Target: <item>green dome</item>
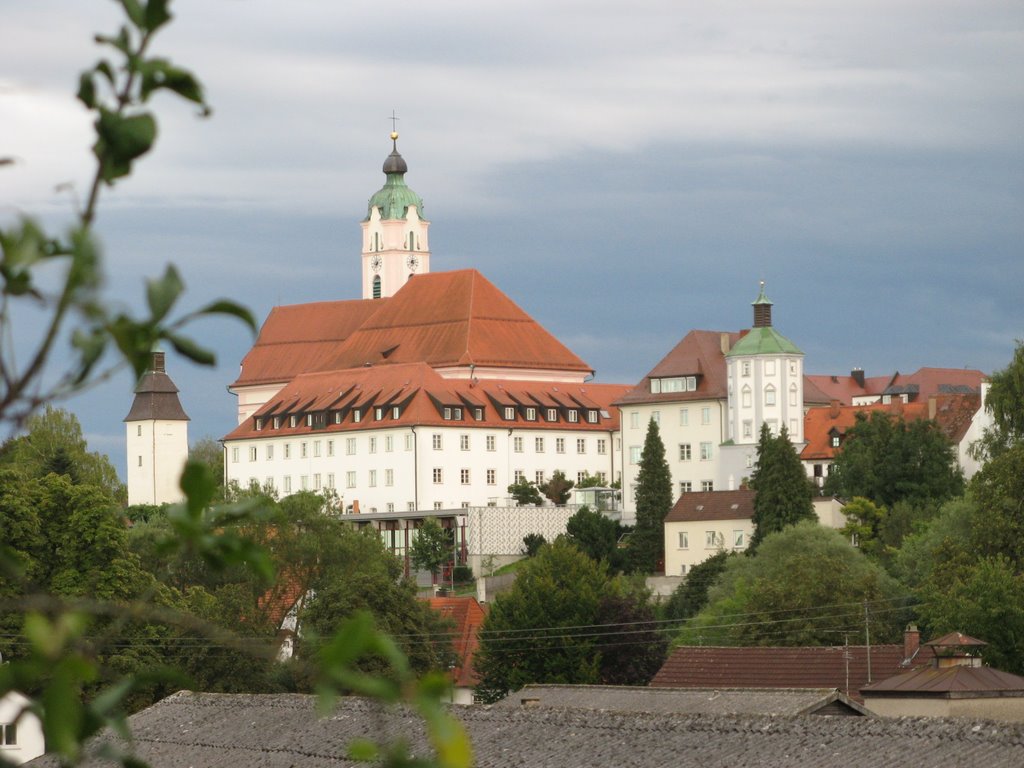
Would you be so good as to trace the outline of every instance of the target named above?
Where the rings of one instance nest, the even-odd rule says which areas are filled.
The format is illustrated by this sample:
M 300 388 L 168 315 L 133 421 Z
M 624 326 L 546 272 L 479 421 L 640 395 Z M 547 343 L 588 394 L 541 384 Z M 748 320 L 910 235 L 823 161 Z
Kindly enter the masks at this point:
M 383 168 L 386 178 L 385 185 L 369 199 L 366 220 L 370 218 L 374 206 L 380 209 L 381 218 L 386 220 L 405 219 L 410 206 L 415 206 L 422 220 L 423 203 L 421 198 L 405 184 L 404 176 L 408 167 L 397 149 L 397 141 L 392 152 L 386 159 Z
M 792 342 L 778 332 L 772 327 L 754 327 L 739 340 L 726 355 L 726 357 L 767 354 L 789 354 L 800 355 L 804 354 Z

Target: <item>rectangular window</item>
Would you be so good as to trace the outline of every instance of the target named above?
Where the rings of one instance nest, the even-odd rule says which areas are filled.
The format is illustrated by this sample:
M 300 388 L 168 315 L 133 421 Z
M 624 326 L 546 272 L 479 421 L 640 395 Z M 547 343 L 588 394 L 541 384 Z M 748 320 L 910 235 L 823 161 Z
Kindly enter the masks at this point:
M 535 449 L 536 453 L 544 453 L 545 449 L 544 437 L 535 437 Z
M 640 416 L 639 412 L 630 412 L 630 427 L 633 429 L 638 429 L 640 425 Z
M 369 487 L 373 488 L 377 486 L 377 469 L 370 469 L 368 475 Z
M 238 463 L 239 459 L 239 449 L 237 446 L 233 446 L 231 450 L 232 463 Z
M 688 481 L 681 481 L 679 484 L 680 493 L 688 493 L 692 491 L 692 483 Z
M 356 487 L 356 471 L 347 471 L 346 476 L 346 487 L 351 489 Z
M 326 446 L 327 452 L 328 457 L 334 457 L 334 440 L 327 440 Z
M 766 376 L 774 376 L 776 373 L 776 365 L 775 360 L 769 359 L 764 361 L 764 372 Z
M 337 424 L 341 424 L 343 419 L 342 416 L 343 416 L 342 412 L 339 411 L 334 413 L 334 423 Z
M 291 447 L 290 443 L 284 443 L 284 459 L 288 460 L 291 456 Z
M 433 504 L 433 509 L 435 510 L 439 510 L 443 509 L 443 503 L 439 501 L 435 501 Z
M 602 486 L 607 484 L 607 474 L 603 471 L 599 471 L 595 473 L 595 475 Z
M 313 422 L 313 414 L 309 413 L 305 415 L 305 422 L 306 426 L 312 426 Z
M 607 450 L 607 443 L 606 439 L 600 438 L 597 441 L 597 453 L 602 455 L 606 454 Z
M 297 426 L 297 419 L 298 419 L 297 415 L 291 415 L 289 419 L 289 424 L 291 428 L 293 428 Z
M 286 475 L 283 479 L 283 487 L 284 493 L 289 494 L 292 492 L 292 480 L 291 476 Z
M 460 450 L 465 451 L 470 451 L 470 437 L 468 434 L 460 435 Z
M 597 411 L 593 410 L 588 410 L 587 415 L 587 421 L 593 424 L 598 423 L 598 415 Z
M 679 416 L 679 422 L 680 426 L 688 426 L 688 408 L 681 408 Z
M 711 407 L 703 407 L 701 410 L 701 421 L 702 425 L 707 425 L 711 423 Z
M 555 447 L 556 453 L 563 454 L 565 453 L 565 438 L 555 438 Z
M 629 451 L 630 459 L 630 463 L 635 465 L 640 463 L 641 458 L 642 446 L 630 446 Z
M 712 456 L 712 442 L 700 442 L 700 460 L 704 461 L 711 460 Z
M 273 419 L 273 428 L 275 429 L 279 429 L 280 427 L 280 417 L 276 415 Z
M 743 420 L 743 437 L 748 438 L 752 437 L 752 420 Z
M 535 482 L 537 485 L 541 485 L 545 482 L 544 477 L 544 470 L 535 470 Z
M 575 409 L 570 409 L 567 416 L 570 423 L 577 423 L 579 419 L 579 412 Z
M 400 418 L 401 412 L 400 406 L 394 406 L 391 411 L 393 420 L 397 420 Z
M 386 512 L 391 513 L 395 512 L 395 507 L 394 503 L 390 502 L 386 504 Z
M 374 419 L 377 421 L 383 420 L 384 416 L 384 407 L 376 407 L 374 411 Z
M 678 547 L 684 549 L 688 549 L 688 533 L 684 531 L 678 533 Z
M 798 423 L 796 419 L 790 419 L 789 430 L 790 437 L 795 438 L 799 437 L 798 427 Z
M 346 455 L 356 455 L 356 438 L 352 437 L 346 439 Z
M 358 423 L 361 421 L 361 411 L 358 409 L 353 409 L 353 422 Z
M 377 451 L 377 437 L 371 436 L 368 441 L 368 452 L 371 454 L 375 454 Z
M 504 407 L 504 420 L 515 420 L 515 411 L 514 407 Z
M 525 410 L 525 416 L 526 420 L 531 421 L 535 421 L 537 413 L 536 412 L 536 408 L 532 407 L 527 407 Z
M 514 483 L 520 483 L 524 478 L 524 471 L 519 469 L 514 471 Z
M 514 452 L 519 453 L 523 452 L 523 437 L 514 437 L 513 440 Z
M 390 487 L 394 485 L 394 469 L 385 469 L 385 486 Z
M 793 407 L 797 407 L 797 390 L 795 386 L 789 390 L 789 405 Z
M 496 441 L 494 435 L 486 435 L 485 442 L 486 450 L 492 452 L 496 450 Z
M 274 448 L 273 444 L 268 444 L 266 447 L 266 460 L 273 460 Z
M 142 468 L 143 464 L 143 459 L 141 455 L 140 454 L 137 458 L 137 466 Z
M 137 436 L 142 436 L 142 425 L 140 424 L 138 425 L 137 426 Z
M 460 470 L 460 484 L 465 485 L 470 485 L 470 471 L 467 467 Z
M 444 420 L 452 420 L 452 409 L 449 407 L 443 407 L 443 416 Z
M 432 446 L 433 450 L 442 450 L 443 443 L 442 439 L 442 435 L 436 433 L 432 435 Z
M 691 461 L 691 444 L 686 444 L 679 444 L 679 461 Z
M 405 435 L 405 451 L 410 451 L 414 450 L 415 438 L 414 434 L 410 433 Z
M 496 485 L 496 469 L 486 469 L 486 481 L 488 485 Z
M 774 388 L 770 384 L 765 390 L 765 406 L 776 406 L 776 392 Z
M 651 414 L 651 421 L 660 426 L 660 411 L 653 411 Z
M 719 546 L 721 543 L 721 536 L 715 531 L 706 531 L 705 546 L 708 548 L 713 548 Z
M 714 490 L 713 480 L 705 480 L 701 482 L 701 490 L 704 492 L 710 492 Z
M 433 484 L 439 484 L 443 483 L 443 469 L 439 467 L 435 467 L 432 471 Z
M 257 460 L 257 447 L 252 445 L 249 449 L 249 461 L 251 462 Z
M 315 473 L 313 476 L 313 481 L 314 479 L 313 486 L 314 490 L 321 490 L 321 474 Z
M 577 474 L 577 478 L 576 482 L 577 486 L 585 482 L 588 477 L 588 473 L 585 471 L 579 471 Z
M 743 361 L 741 365 L 741 375 L 745 377 L 749 377 L 751 372 L 751 367 L 749 361 Z
M 741 549 L 745 547 L 745 532 L 742 530 L 734 530 L 733 533 L 733 547 L 736 549 Z
M 305 442 L 300 442 L 300 458 L 307 458 L 308 454 L 308 444 Z
M 314 457 L 320 457 L 322 449 L 322 441 L 317 440 L 313 442 L 313 453 Z
M 481 407 L 475 407 L 474 410 L 474 417 L 476 421 L 483 421 L 484 417 L 484 409 Z
M 585 438 L 577 438 L 576 443 L 576 450 L 577 454 L 586 454 L 586 442 Z
M 331 489 L 335 489 L 335 477 L 334 473 L 327 473 L 327 488 Z
M 386 435 L 384 439 L 384 450 L 389 453 L 393 451 L 393 445 L 394 441 L 393 439 L 393 435 Z
M 300 478 L 300 489 L 304 491 L 308 489 L 308 476 L 303 474 Z
M 547 408 L 547 421 L 552 422 L 557 421 L 557 409 L 553 408 Z

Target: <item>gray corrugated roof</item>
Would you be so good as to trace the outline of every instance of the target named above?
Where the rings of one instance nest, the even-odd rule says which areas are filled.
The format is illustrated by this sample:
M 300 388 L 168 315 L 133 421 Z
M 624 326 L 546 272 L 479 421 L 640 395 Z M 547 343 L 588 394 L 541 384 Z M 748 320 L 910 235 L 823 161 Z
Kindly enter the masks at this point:
M 1024 725 L 965 720 L 909 718 L 756 717 L 750 716 L 639 714 L 541 708 L 464 707 L 453 710 L 471 737 L 477 767 L 640 768 L 682 764 L 713 768 L 744 766 L 815 766 L 819 768 L 897 768 L 901 766 L 952 765 L 1016 768 L 1024 763 Z M 298 695 L 244 695 L 179 693 L 129 718 L 138 754 L 154 768 L 185 768 L 189 766 L 217 766 L 221 768 L 322 768 L 363 765 L 344 758 L 347 742 L 356 737 L 379 739 L 407 738 L 422 755 L 426 745 L 420 720 L 405 710 L 382 710 L 378 705 L 355 699 L 343 700 L 328 718 L 316 719 L 314 697 Z M 90 768 L 114 765 L 94 758 L 84 762 Z M 29 765 L 56 766 L 56 761 L 44 758 Z
M 868 714 L 867 710 L 835 689 L 725 688 L 664 688 L 582 685 L 528 685 L 494 705 L 503 709 L 523 707 L 526 700 L 537 707 L 579 708 L 605 711 L 690 714 L 801 715 L 812 714 L 839 701 L 853 714 Z

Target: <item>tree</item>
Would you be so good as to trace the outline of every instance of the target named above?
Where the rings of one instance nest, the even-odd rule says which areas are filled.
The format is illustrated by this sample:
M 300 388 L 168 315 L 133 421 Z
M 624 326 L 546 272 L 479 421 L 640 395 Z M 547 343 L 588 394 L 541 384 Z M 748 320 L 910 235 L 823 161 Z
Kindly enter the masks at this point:
M 700 612 L 708 602 L 709 591 L 717 582 L 725 570 L 727 563 L 737 554 L 723 550 L 720 551 L 690 569 L 685 579 L 673 592 L 666 605 L 665 612 L 667 618 L 677 620 L 690 618 Z
M 620 684 L 645 684 L 665 658 L 650 651 L 657 647 L 653 618 L 645 591 L 608 576 L 606 565 L 588 557 L 563 538 L 543 548 L 520 568 L 512 589 L 497 596 L 481 628 L 479 649 L 474 662 L 481 680 L 476 693 L 491 702 L 529 683 L 598 683 L 613 679 Z M 633 635 L 638 620 L 648 631 Z
M 933 420 L 906 421 L 876 410 L 869 417 L 862 413 L 856 414 L 856 422 L 836 456 L 826 483 L 826 491 L 847 498 L 859 496 L 891 509 L 898 501 L 908 501 L 917 506 L 937 507 L 947 500 L 961 494 L 964 486 L 962 474 L 956 464 L 953 447 Z
M 909 616 L 903 610 L 904 590 L 882 567 L 859 552 L 838 532 L 811 522 L 801 522 L 763 539 L 756 557 L 731 557 L 718 583 L 710 589 L 708 605 L 678 634 L 677 643 L 687 645 L 830 645 L 842 641 L 842 631 L 863 637 L 866 605 L 871 642 L 896 642 Z
M 224 449 L 220 442 L 208 436 L 195 441 L 189 449 L 189 456 L 192 460 L 200 462 L 208 467 L 219 488 L 224 485 Z
M 509 485 L 507 489 L 508 493 L 514 498 L 518 506 L 524 506 L 532 504 L 537 505 L 542 504 L 542 498 L 535 484 L 521 477 L 515 482 Z
M 993 417 L 993 426 L 987 429 L 975 452 L 982 459 L 994 457 L 1014 444 L 1024 441 L 1024 341 L 1018 340 L 1011 360 L 1007 367 L 992 374 L 989 378 L 990 389 L 986 398 L 986 407 Z
M 444 530 L 435 518 L 427 518 L 417 530 L 410 549 L 411 560 L 416 567 L 429 572 L 435 579 L 442 566 L 453 559 L 454 539 L 451 531 Z
M 67 476 L 73 483 L 93 485 L 100 488 L 122 504 L 126 499 L 126 490 L 109 459 L 103 454 L 89 451 L 79 421 L 73 413 L 47 404 L 43 410 L 30 416 L 26 423 L 26 434 L 12 439 L 0 454 L 0 463 L 17 468 L 30 477 L 43 477 L 50 473 Z
M 585 504 L 567 521 L 566 527 L 567 537 L 592 559 L 607 561 L 611 566 L 617 553 L 617 523 L 599 512 L 590 510 Z
M 755 491 L 753 523 L 755 527 L 748 552 L 752 553 L 766 536 L 805 520 L 816 520 L 812 502 L 812 486 L 784 427 L 777 436 L 773 436 L 767 425 L 763 423 L 759 439 L 757 463 L 752 474 L 750 484 Z
M 664 559 L 664 539 L 663 534 L 664 520 L 673 503 L 671 476 L 657 422 L 652 419 L 649 423 L 642 452 L 635 493 L 636 525 L 628 541 L 630 563 L 632 570 L 648 573 L 654 573 Z
M 564 473 L 560 470 L 555 470 L 547 481 L 543 484 L 537 486 L 537 490 L 557 506 L 564 506 L 569 499 L 571 490 L 574 486 L 574 482 L 567 479 Z
M 888 513 L 885 507 L 879 507 L 867 499 L 860 497 L 855 497 L 843 507 L 842 512 L 847 519 L 847 523 L 841 530 L 861 551 L 868 555 L 878 555 L 883 546 L 880 531 Z
M 979 513 L 974 520 L 972 539 L 980 554 L 993 556 L 1005 555 L 1018 571 L 1024 571 L 1024 442 L 1018 442 L 989 460 L 971 480 L 970 493 Z
M 523 548 L 522 552 L 529 558 L 535 557 L 542 547 L 546 542 L 545 538 L 542 534 L 536 533 L 528 533 L 523 538 Z

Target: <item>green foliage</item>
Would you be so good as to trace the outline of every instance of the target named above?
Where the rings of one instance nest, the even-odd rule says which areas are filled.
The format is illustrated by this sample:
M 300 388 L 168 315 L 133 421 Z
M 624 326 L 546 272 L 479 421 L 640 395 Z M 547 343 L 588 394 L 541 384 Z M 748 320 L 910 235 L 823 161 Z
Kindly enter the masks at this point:
M 719 581 L 710 590 L 708 605 L 682 630 L 676 641 L 684 645 L 827 645 L 842 642 L 842 631 L 864 637 L 864 602 L 868 607 L 871 642 L 896 642 L 908 616 L 901 609 L 904 594 L 899 584 L 879 566 L 849 544 L 840 533 L 811 522 L 801 522 L 763 539 L 756 557 L 730 557 Z
M 416 567 L 427 571 L 435 577 L 442 566 L 452 560 L 454 556 L 454 538 L 451 530 L 443 529 L 436 518 L 427 518 L 417 530 L 410 549 L 411 560 Z
M 1024 442 L 1018 442 L 986 463 L 972 479 L 970 493 L 980 513 L 975 520 L 972 538 L 980 554 L 993 556 L 1005 555 L 1018 570 L 1024 570 Z
M 204 464 L 209 468 L 211 475 L 219 487 L 224 485 L 224 450 L 220 442 L 211 437 L 205 437 L 193 442 L 189 449 L 189 459 Z
M 604 484 L 598 475 L 591 475 L 585 472 L 583 479 L 576 483 L 575 488 L 580 489 L 598 487 L 602 487 Z
M 707 604 L 710 589 L 717 583 L 731 558 L 736 557 L 735 553 L 722 550 L 691 568 L 685 579 L 673 592 L 665 608 L 665 614 L 667 618 L 676 620 L 687 619 L 699 613 Z
M 126 498 L 126 490 L 109 459 L 103 454 L 89 451 L 81 426 L 76 416 L 70 412 L 47 404 L 43 410 L 30 416 L 25 424 L 26 434 L 9 440 L 0 454 L 0 464 L 16 468 L 29 477 L 40 478 L 50 473 L 67 476 L 73 483 L 97 486 L 116 500 L 123 503 Z
M 847 520 L 846 525 L 841 529 L 842 533 L 856 543 L 859 549 L 867 555 L 878 555 L 883 545 L 880 539 L 880 529 L 888 514 L 888 510 L 884 507 L 879 507 L 867 499 L 860 497 L 854 497 L 841 509 Z
M 535 557 L 539 550 L 546 542 L 545 538 L 542 534 L 530 533 L 523 537 L 523 553 L 529 558 Z
M 574 487 L 574 482 L 567 479 L 564 473 L 560 470 L 555 470 L 547 481 L 543 484 L 537 486 L 537 490 L 541 493 L 554 504 L 558 506 L 562 506 L 566 504 L 570 496 L 572 488 Z
M 524 478 L 521 478 L 508 486 L 507 491 L 513 498 L 518 506 L 534 505 L 538 505 L 542 503 L 542 499 L 539 491 L 536 485 Z
M 749 483 L 755 491 L 753 523 L 755 527 L 748 552 L 753 553 L 766 536 L 802 521 L 816 519 L 812 503 L 812 486 L 784 427 L 776 437 L 772 435 L 767 425 L 763 423 L 758 444 L 758 459 Z
M 892 508 L 898 501 L 907 501 L 917 506 L 936 506 L 962 493 L 964 487 L 962 474 L 956 464 L 953 447 L 934 421 L 920 420 L 909 422 L 875 410 L 869 417 L 862 413 L 856 414 L 856 422 L 836 456 L 826 484 L 826 491 L 847 498 L 864 497 L 881 506 Z
M 592 559 L 607 561 L 612 568 L 617 560 L 617 523 L 599 512 L 590 510 L 585 504 L 567 522 L 566 528 L 568 539 Z
M 990 387 L 986 400 L 986 409 L 992 414 L 994 425 L 986 431 L 984 436 L 975 450 L 975 454 L 982 459 L 995 457 L 1014 444 L 1024 441 L 1024 341 L 1018 340 L 1011 360 L 1007 367 L 992 374 L 989 378 Z
M 638 473 L 635 497 L 636 523 L 634 530 L 628 540 L 628 561 L 631 570 L 646 573 L 655 573 L 664 559 L 664 541 L 663 532 L 664 520 L 673 503 L 671 477 L 658 424 L 652 419 L 648 425 Z
M 480 631 L 480 646 L 474 661 L 481 680 L 476 692 L 490 702 L 529 683 L 592 683 L 645 684 L 663 661 L 665 648 L 652 625 L 653 617 L 646 591 L 632 583 L 609 577 L 605 564 L 592 560 L 565 539 L 546 546 L 520 568 L 513 587 L 496 598 Z

